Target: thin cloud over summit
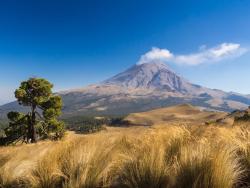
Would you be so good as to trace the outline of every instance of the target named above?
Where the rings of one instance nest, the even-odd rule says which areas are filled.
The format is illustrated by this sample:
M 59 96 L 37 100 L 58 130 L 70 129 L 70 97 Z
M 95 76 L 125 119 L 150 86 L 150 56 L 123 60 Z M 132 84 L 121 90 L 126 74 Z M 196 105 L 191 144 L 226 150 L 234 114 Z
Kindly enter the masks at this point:
M 148 52 L 141 56 L 141 57 L 137 64 L 150 63 L 158 61 L 167 62 L 172 62 L 177 64 L 190 65 L 201 65 L 199 64 L 218 62 L 231 58 L 236 58 L 246 53 L 248 50 L 240 45 L 241 44 L 233 43 L 223 43 L 221 44 L 211 48 L 207 48 L 203 45 L 198 52 L 187 54 L 176 54 L 172 53 L 167 49 L 162 49 L 155 47 L 154 47 Z

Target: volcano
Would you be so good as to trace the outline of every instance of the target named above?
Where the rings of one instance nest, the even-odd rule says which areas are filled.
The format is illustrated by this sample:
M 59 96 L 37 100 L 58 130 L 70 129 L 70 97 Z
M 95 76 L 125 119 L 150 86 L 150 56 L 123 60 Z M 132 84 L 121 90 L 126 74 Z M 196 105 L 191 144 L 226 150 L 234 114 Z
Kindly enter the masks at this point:
M 165 107 L 185 103 L 189 103 L 193 105 L 198 106 L 202 109 L 224 111 L 232 111 L 238 109 L 246 109 L 250 104 L 250 96 L 240 94 L 231 92 L 225 92 L 221 90 L 208 88 L 191 83 L 171 70 L 165 63 L 159 62 L 153 62 L 155 63 L 138 64 L 100 83 L 87 86 L 87 87 L 59 92 L 58 94 L 62 96 L 64 104 L 63 111 L 63 116 L 90 115 L 123 115 L 131 113 L 145 111 L 161 107 Z M 9 110 L 24 110 L 16 102 L 12 102 L 0 107 L 0 114 L 3 118 Z

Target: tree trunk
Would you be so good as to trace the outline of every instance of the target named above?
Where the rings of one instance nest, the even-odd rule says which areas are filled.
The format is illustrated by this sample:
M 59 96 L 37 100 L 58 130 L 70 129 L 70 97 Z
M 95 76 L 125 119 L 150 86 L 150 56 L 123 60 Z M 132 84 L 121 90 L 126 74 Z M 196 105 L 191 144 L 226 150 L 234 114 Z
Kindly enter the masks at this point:
M 30 130 L 30 138 L 32 143 L 35 143 L 37 141 L 36 136 L 35 124 L 36 122 L 36 115 L 35 113 L 36 107 L 34 104 L 32 107 L 31 117 Z
M 30 142 L 32 136 L 32 132 L 31 129 L 32 125 L 30 124 L 32 124 L 31 119 L 31 113 L 28 113 L 28 128 L 26 137 L 27 143 L 31 143 Z

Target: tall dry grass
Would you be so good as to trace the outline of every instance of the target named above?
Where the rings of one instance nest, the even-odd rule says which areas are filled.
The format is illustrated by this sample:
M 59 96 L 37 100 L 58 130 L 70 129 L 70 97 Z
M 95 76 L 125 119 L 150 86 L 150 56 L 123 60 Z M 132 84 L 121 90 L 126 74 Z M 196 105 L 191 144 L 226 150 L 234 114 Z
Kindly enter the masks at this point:
M 150 128 L 140 128 L 140 130 L 126 129 L 123 128 L 118 131 L 105 131 L 91 135 L 81 136 L 74 135 L 62 141 L 33 144 L 26 146 L 0 148 L 0 187 L 25 187 L 48 188 L 86 188 L 105 187 L 118 188 L 122 187 L 131 188 L 179 188 L 183 187 L 202 188 L 221 188 L 248 187 L 250 182 L 250 138 L 249 129 L 240 127 L 226 128 L 213 126 L 201 127 L 161 126 Z

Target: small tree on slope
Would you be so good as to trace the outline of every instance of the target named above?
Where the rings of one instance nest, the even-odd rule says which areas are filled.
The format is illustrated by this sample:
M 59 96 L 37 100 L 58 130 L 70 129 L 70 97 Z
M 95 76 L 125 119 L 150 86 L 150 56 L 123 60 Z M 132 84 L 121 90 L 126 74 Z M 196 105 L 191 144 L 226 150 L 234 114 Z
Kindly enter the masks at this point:
M 28 80 L 22 82 L 20 86 L 15 92 L 15 96 L 19 104 L 30 108 L 29 112 L 26 114 L 18 112 L 8 112 L 8 119 L 10 120 L 9 127 L 5 131 L 7 136 L 12 141 L 18 140 L 23 138 L 25 141 L 33 143 L 37 141 L 38 137 L 48 137 L 51 133 L 55 133 L 55 137 L 58 138 L 63 134 L 64 130 L 64 126 L 63 122 L 56 120 L 61 113 L 62 105 L 62 101 L 61 97 L 53 94 L 52 89 L 53 85 L 48 81 L 44 79 L 40 78 L 31 78 Z

